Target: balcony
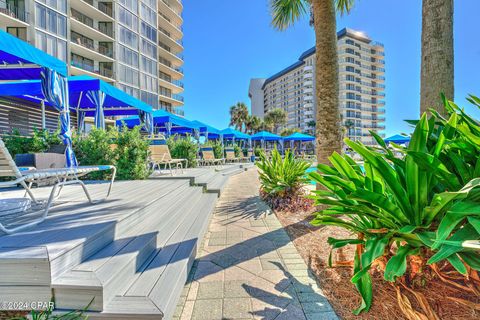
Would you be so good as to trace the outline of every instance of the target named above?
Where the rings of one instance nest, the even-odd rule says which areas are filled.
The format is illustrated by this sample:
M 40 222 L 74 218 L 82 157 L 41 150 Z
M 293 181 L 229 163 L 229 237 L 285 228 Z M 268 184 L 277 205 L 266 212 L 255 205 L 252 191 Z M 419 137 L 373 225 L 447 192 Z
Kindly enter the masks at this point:
M 82 1 L 76 0 L 70 2 L 71 8 L 77 11 L 81 12 L 90 18 L 99 21 L 113 21 L 114 19 L 112 3 L 110 1 L 110 5 L 104 2 L 96 2 L 92 0 L 84 0 Z
M 71 33 L 71 38 L 72 52 L 76 53 L 82 56 L 98 61 L 106 61 L 110 62 L 113 61 L 113 42 L 101 43 L 96 43 L 91 39 L 73 31 Z
M 103 67 L 96 68 L 94 63 L 87 61 L 80 61 L 72 59 L 70 64 L 72 68 L 71 67 L 71 71 L 72 75 L 80 75 L 85 74 L 110 82 L 114 81 L 114 74 L 111 68 L 101 68 Z
M 184 100 L 183 96 L 178 95 L 160 91 L 159 96 L 160 101 L 163 101 L 171 104 L 174 106 L 181 106 L 184 104 Z
M 159 43 L 159 58 L 170 62 L 170 64 L 174 67 L 180 67 L 183 63 L 183 58 L 181 55 L 177 55 L 171 52 L 169 47 L 164 44 L 160 42 Z
M 72 30 L 87 37 L 98 41 L 109 42 L 113 42 L 113 26 L 112 22 L 104 23 L 94 23 L 93 19 L 72 7 L 71 10 L 71 30 Z M 76 2 L 83 2 L 81 1 L 73 1 Z
M 158 0 L 158 11 L 169 19 L 171 23 L 177 26 L 181 25 L 183 22 L 183 20 L 181 16 L 181 12 L 177 9 L 172 6 L 165 0 Z
M 0 25 L 7 27 L 24 27 L 28 26 L 28 13 L 24 9 L 7 2 L 3 0 L 0 0 Z

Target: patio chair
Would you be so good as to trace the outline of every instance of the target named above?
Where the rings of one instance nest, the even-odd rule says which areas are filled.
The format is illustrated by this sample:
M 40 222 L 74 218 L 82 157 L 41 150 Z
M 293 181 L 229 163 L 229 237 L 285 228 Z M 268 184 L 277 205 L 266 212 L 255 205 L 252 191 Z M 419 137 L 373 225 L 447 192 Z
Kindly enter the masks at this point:
M 240 158 L 237 158 L 235 155 L 235 153 L 234 148 L 225 148 L 225 162 L 227 163 L 231 162 L 229 163 L 239 162 L 240 160 Z
M 51 191 L 42 213 L 40 217 L 28 223 L 12 228 L 7 228 L 4 224 L 0 223 L 0 231 L 9 234 L 17 232 L 36 225 L 45 220 L 54 201 L 58 199 L 62 190 L 65 185 L 79 184 L 82 188 L 89 202 L 93 204 L 104 200 L 110 195 L 116 173 L 116 168 L 110 165 L 92 166 L 82 166 L 71 168 L 31 169 L 22 169 L 18 167 L 12 158 L 2 139 L 0 137 L 0 177 L 7 178 L 14 178 L 9 181 L 0 182 L 0 187 L 10 187 L 19 185 L 25 189 L 25 193 L 24 198 L 28 195 L 35 204 L 39 205 L 43 203 L 37 200 L 33 193 L 32 188 L 33 184 L 52 183 L 54 184 Z M 93 172 L 106 170 L 111 170 L 112 174 L 107 193 L 103 199 L 97 200 L 92 200 L 85 184 L 79 178 Z M 0 207 L 0 212 L 4 211 Z
M 216 159 L 212 147 L 202 147 L 200 148 L 201 158 L 199 161 L 200 165 L 204 166 L 211 165 L 221 165 L 225 163 L 225 159 Z
M 157 139 L 152 139 L 149 147 L 150 153 L 149 160 L 151 166 L 153 170 L 160 170 L 162 165 L 166 168 L 168 167 L 172 176 L 174 175 L 173 169 L 180 170 L 183 174 L 183 169 L 187 167 L 188 161 L 187 159 L 173 159 L 166 141 L 164 138 L 159 138 Z M 172 169 L 172 165 L 174 166 Z

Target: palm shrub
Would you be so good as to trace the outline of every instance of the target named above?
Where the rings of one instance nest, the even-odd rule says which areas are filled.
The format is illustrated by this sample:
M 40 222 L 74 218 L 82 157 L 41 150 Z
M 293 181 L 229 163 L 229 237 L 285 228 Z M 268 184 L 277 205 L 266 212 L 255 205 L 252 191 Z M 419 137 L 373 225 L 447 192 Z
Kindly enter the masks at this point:
M 223 144 L 219 141 L 213 140 L 209 140 L 211 141 L 206 141 L 204 144 L 204 146 L 208 147 L 212 147 L 214 155 L 216 159 L 220 159 L 224 158 L 224 148 Z
M 197 167 L 197 159 L 198 145 L 192 140 L 190 136 L 188 136 L 185 138 L 181 138 L 178 136 L 172 136 L 167 141 L 172 157 L 176 159 L 187 159 L 188 167 Z
M 320 164 L 317 172 L 310 173 L 309 177 L 324 188 L 314 192 L 315 203 L 323 208 L 312 222 L 316 225 L 333 225 L 347 229 L 355 236 L 350 239 L 328 239 L 333 249 L 356 243 L 357 249 L 354 259 L 354 273 L 352 280 L 362 297 L 362 303 L 354 314 L 369 310 L 373 297 L 369 270 L 376 261 L 382 260 L 386 263 L 384 269 L 384 279 L 393 282 L 401 276 L 404 280 L 408 266 L 413 270 L 421 270 L 425 260 L 432 265 L 447 262 L 462 274 L 467 274 L 469 268 L 480 271 L 480 253 L 471 248 L 472 241 L 480 240 L 480 188 L 480 167 L 479 158 L 480 125 L 451 102 L 445 101 L 450 117 L 445 119 L 435 113 L 428 120 L 425 114 L 417 123 L 408 148 L 395 147 L 405 156 L 397 158 L 378 135 L 372 132 L 380 147 L 374 148 L 346 139 L 346 144 L 365 159 L 363 169 L 347 155 L 333 154 L 330 158 L 331 166 Z
M 271 159 L 267 158 L 264 152 L 260 152 L 260 160 L 256 163 L 260 171 L 259 175 L 261 184 L 261 197 L 275 209 L 284 210 L 296 208 L 303 208 L 308 207 L 310 203 L 303 198 L 304 193 L 303 186 L 308 182 L 306 178 L 306 170 L 310 167 L 310 163 L 301 159 L 296 159 L 290 150 L 286 150 L 284 159 L 277 149 L 274 148 Z

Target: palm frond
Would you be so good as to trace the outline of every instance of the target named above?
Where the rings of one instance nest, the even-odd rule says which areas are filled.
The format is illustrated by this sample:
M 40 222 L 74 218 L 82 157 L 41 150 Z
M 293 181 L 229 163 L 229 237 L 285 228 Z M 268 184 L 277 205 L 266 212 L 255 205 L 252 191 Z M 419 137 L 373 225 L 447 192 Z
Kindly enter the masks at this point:
M 280 30 L 285 30 L 299 20 L 303 16 L 309 13 L 310 5 L 310 0 L 271 0 L 272 20 L 272 25 L 276 28 Z
M 347 14 L 350 12 L 354 5 L 355 0 L 336 0 L 336 11 L 342 15 Z

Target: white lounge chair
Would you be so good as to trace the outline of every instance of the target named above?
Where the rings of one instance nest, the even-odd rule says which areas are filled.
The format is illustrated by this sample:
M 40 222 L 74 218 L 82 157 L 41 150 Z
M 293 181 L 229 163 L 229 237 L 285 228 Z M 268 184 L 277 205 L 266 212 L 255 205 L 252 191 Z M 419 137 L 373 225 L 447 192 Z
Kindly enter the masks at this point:
M 225 159 L 216 159 L 212 147 L 201 147 L 200 149 L 202 158 L 199 160 L 199 164 L 203 166 L 212 165 L 222 165 L 225 163 Z
M 168 167 L 172 176 L 173 176 L 173 169 L 180 170 L 183 174 L 183 169 L 187 167 L 188 163 L 188 159 L 176 159 L 172 158 L 169 148 L 165 139 L 159 138 L 161 139 L 152 139 L 149 148 L 150 153 L 149 158 L 150 165 L 153 170 L 160 170 L 162 165 L 166 168 Z
M 53 203 L 60 195 L 63 186 L 68 185 L 77 184 L 81 185 L 87 198 L 90 203 L 96 203 L 106 199 L 110 195 L 116 172 L 116 168 L 110 165 L 90 166 L 83 166 L 72 168 L 44 169 L 40 170 L 33 169 L 20 170 L 13 160 L 2 139 L 0 139 L 0 177 L 9 177 L 14 178 L 10 181 L 0 182 L 0 187 L 9 187 L 19 185 L 23 187 L 26 191 L 25 196 L 28 195 L 35 204 L 42 204 L 37 200 L 32 191 L 32 186 L 34 183 L 49 182 L 54 183 L 48 199 L 40 217 L 28 223 L 12 228 L 8 228 L 2 223 L 0 223 L 0 231 L 9 234 L 17 232 L 36 225 L 45 220 Z M 112 170 L 112 175 L 106 197 L 99 200 L 92 200 L 85 184 L 79 178 L 91 172 L 103 171 L 105 170 Z

